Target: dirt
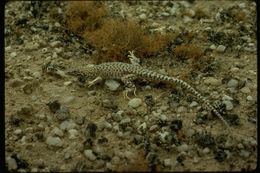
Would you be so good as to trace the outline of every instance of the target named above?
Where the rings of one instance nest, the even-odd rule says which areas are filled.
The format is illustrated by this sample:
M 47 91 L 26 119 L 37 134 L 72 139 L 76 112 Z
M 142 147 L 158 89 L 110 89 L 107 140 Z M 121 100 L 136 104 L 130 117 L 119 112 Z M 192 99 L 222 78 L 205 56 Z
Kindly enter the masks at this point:
M 184 79 L 206 97 L 213 102 L 217 100 L 222 101 L 224 96 L 232 97 L 228 101 L 234 107 L 227 111 L 225 118 L 231 117 L 231 125 L 227 129 L 219 119 L 203 109 L 203 105 L 191 106 L 192 101 L 198 102 L 194 96 L 178 86 L 174 86 L 140 80 L 136 81 L 137 91 L 137 97 L 142 99 L 141 105 L 137 108 L 131 108 L 128 104 L 129 100 L 123 97 L 123 84 L 115 91 L 109 90 L 103 82 L 91 88 L 86 87 L 77 77 L 52 75 L 43 70 L 47 63 L 55 64 L 59 70 L 64 71 L 77 68 L 94 62 L 99 52 L 94 48 L 87 45 L 84 40 L 69 32 L 64 23 L 67 2 L 45 2 L 39 5 L 29 2 L 20 2 L 16 1 L 6 3 L 5 8 L 5 144 L 6 166 L 7 170 L 40 172 L 59 171 L 139 171 L 231 171 L 252 170 L 256 169 L 257 153 L 257 140 L 256 109 L 257 105 L 256 28 L 256 4 L 252 1 L 211 1 L 143 2 L 133 2 L 105 1 L 114 17 L 127 17 L 139 21 L 143 25 L 154 29 L 160 32 L 172 32 L 176 33 L 188 31 L 195 34 L 194 44 L 208 50 L 203 57 L 211 57 L 214 70 L 203 71 L 203 67 L 196 69 L 192 61 L 175 59 L 173 54 L 162 50 L 158 55 L 141 59 L 141 65 L 153 70 Z M 62 142 L 61 146 L 52 146 L 46 142 L 50 136 L 59 138 Z M 172 124 L 180 119 L 182 125 L 177 130 L 173 130 Z M 228 83 L 232 78 L 239 82 L 234 89 Z M 148 98 L 152 98 L 154 103 L 151 112 L 147 111 L 149 107 Z M 63 134 L 52 134 L 55 127 L 60 128 Z M 217 84 L 204 82 L 210 77 L 214 78 Z M 219 45 L 225 45 L 225 51 L 217 51 Z M 84 154 L 87 149 L 92 151 L 92 157 Z M 199 13 L 198 9 L 203 11 L 201 19 L 197 19 Z M 146 16 L 143 22 L 139 17 L 143 12 Z M 198 64 L 209 65 L 202 58 Z M 55 110 L 50 109 L 49 105 L 56 106 Z M 211 37 L 204 36 L 211 31 Z M 57 99 L 57 106 L 51 103 Z M 70 125 L 63 128 L 64 122 Z M 167 120 L 162 120 L 165 114 Z M 147 127 L 142 132 L 143 125 Z

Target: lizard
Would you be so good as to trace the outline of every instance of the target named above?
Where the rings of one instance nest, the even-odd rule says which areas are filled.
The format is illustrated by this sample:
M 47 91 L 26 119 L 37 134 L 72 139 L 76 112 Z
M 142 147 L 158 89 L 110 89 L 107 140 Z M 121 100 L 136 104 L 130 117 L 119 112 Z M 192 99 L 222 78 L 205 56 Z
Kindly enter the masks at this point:
M 95 65 L 93 64 L 89 64 L 85 66 L 80 69 L 86 78 L 95 79 L 87 82 L 88 88 L 100 82 L 104 79 L 119 79 L 125 84 L 124 97 L 129 98 L 128 95 L 129 92 L 133 92 L 136 97 L 136 86 L 132 81 L 139 78 L 143 79 L 163 82 L 167 82 L 179 85 L 190 92 L 195 95 L 198 100 L 205 104 L 207 109 L 215 114 L 227 127 L 229 126 L 227 122 L 217 110 L 214 106 L 211 105 L 209 101 L 204 97 L 190 85 L 184 81 L 180 79 L 170 76 L 162 74 L 156 72 L 143 67 L 140 64 L 140 59 L 135 56 L 133 51 L 129 51 L 128 57 L 131 63 L 117 62 L 107 62 Z

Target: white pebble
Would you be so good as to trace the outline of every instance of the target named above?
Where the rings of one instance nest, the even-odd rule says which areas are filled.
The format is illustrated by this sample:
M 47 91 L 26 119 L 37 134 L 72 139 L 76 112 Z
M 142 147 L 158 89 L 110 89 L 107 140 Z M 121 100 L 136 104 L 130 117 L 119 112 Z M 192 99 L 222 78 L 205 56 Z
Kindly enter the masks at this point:
M 143 13 L 139 15 L 139 18 L 142 20 L 146 20 L 147 17 L 145 13 Z
M 188 106 L 193 107 L 194 107 L 198 105 L 199 104 L 195 101 L 191 101 L 193 102 Z
M 72 81 L 66 81 L 65 83 L 64 81 L 64 86 L 68 86 L 72 84 Z
M 71 129 L 67 132 L 69 132 L 69 139 L 76 139 L 79 133 L 78 132 L 76 129 Z
M 12 52 L 10 55 L 11 58 L 13 58 L 17 56 L 17 53 L 16 52 Z
M 84 154 L 86 157 L 88 159 L 92 161 L 96 160 L 96 156 L 94 155 L 92 150 L 86 150 L 85 149 Z
M 47 136 L 46 142 L 48 145 L 57 147 L 61 147 L 63 144 L 63 143 L 59 137 L 53 137 L 49 136 L 48 138 Z
M 219 45 L 216 49 L 217 52 L 224 52 L 226 48 L 224 45 Z
M 188 145 L 184 143 L 184 144 L 181 145 L 177 147 L 178 152 L 183 152 L 188 151 L 189 147 Z
M 207 77 L 204 81 L 205 84 L 210 85 L 216 86 L 221 85 L 221 81 L 213 77 Z
M 120 83 L 114 80 L 106 80 L 105 83 L 105 85 L 110 89 L 108 90 L 115 91 L 119 88 L 120 84 Z
M 166 167 L 170 167 L 172 162 L 171 163 L 171 159 L 165 159 L 163 162 L 164 166 Z
M 62 130 L 61 130 L 57 127 L 55 127 L 51 132 L 52 135 L 56 135 L 62 137 L 64 134 Z
M 215 50 L 216 48 L 217 47 L 213 44 L 209 47 L 211 50 Z
M 252 101 L 253 99 L 253 98 L 250 94 L 249 97 L 248 95 L 246 99 L 249 101 Z
M 16 160 L 12 158 L 10 158 L 7 160 L 8 170 L 16 170 L 18 168 Z
M 18 129 L 14 131 L 14 134 L 18 135 L 22 133 L 22 130 L 20 129 Z
M 232 79 L 228 81 L 227 86 L 231 88 L 236 88 L 238 85 L 238 81 L 236 79 Z
M 247 87 L 243 87 L 240 91 L 243 93 L 247 94 L 250 93 L 250 89 Z
M 132 99 L 128 102 L 128 105 L 133 108 L 137 108 L 137 107 L 141 106 L 142 102 L 143 101 L 139 98 L 134 98 Z
M 77 125 L 74 123 L 66 120 L 64 121 L 60 124 L 60 129 L 63 130 L 68 130 L 72 129 Z

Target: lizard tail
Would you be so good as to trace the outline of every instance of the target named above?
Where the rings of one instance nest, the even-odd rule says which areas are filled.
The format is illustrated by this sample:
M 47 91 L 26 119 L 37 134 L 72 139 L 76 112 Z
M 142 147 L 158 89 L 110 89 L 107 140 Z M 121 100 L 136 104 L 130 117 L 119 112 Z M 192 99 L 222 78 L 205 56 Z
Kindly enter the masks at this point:
M 176 78 L 161 74 L 151 71 L 146 71 L 146 78 L 156 80 L 163 81 L 176 84 L 186 89 L 193 94 L 203 103 L 205 103 L 207 108 L 211 111 L 219 118 L 223 121 L 226 126 L 229 126 L 227 122 L 226 121 L 216 109 L 210 104 L 209 100 L 208 100 L 204 97 L 197 91 L 194 88 L 184 81 Z

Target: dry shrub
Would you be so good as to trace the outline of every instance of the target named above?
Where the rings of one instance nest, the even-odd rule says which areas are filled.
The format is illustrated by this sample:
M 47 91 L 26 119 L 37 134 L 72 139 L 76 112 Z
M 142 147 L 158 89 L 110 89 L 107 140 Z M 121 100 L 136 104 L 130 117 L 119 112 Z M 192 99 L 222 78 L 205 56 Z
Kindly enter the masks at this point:
M 67 24 L 69 29 L 73 32 L 77 34 L 80 34 L 86 30 L 90 31 L 98 28 L 101 26 L 105 16 L 107 15 L 108 11 L 106 7 L 102 2 L 96 1 L 70 1 L 72 2 L 68 2 L 67 11 L 66 10 L 67 18 Z
M 174 56 L 178 59 L 183 61 L 184 60 L 191 59 L 193 61 L 197 60 L 201 57 L 203 56 L 204 52 L 201 48 L 191 44 L 185 44 L 183 45 L 179 45 L 174 48 L 173 53 L 174 51 Z
M 155 34 L 150 34 L 146 33 L 144 29 L 137 23 L 133 21 L 125 20 L 121 20 L 112 19 L 105 21 L 101 28 L 95 31 L 85 31 L 82 38 L 84 38 L 95 46 L 96 48 L 104 50 L 106 55 L 108 59 L 117 60 L 121 60 L 125 59 L 125 57 L 129 50 L 135 50 L 137 56 L 140 57 L 148 56 L 156 54 L 160 50 L 168 44 L 169 38 L 167 35 Z

